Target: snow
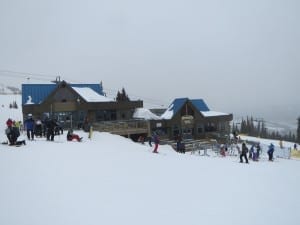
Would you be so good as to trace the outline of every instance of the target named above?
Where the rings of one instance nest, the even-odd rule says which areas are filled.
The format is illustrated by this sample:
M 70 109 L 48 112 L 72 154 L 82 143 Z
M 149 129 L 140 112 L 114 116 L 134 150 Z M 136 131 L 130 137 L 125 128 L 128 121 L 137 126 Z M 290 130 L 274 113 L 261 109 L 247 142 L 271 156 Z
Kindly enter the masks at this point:
M 174 104 L 171 104 L 165 112 L 161 115 L 161 119 L 165 119 L 167 120 L 172 118 L 174 114 L 173 107 L 174 109 Z
M 27 145 L 18 148 L 0 144 L 0 224 L 19 225 L 64 225 L 68 224 L 77 225 L 87 224 L 92 225 L 102 224 L 109 225 L 121 224 L 140 225 L 166 224 L 179 225 L 185 224 L 192 225 L 206 224 L 215 225 L 259 225 L 263 224 L 282 225 L 299 225 L 300 215 L 297 211 L 300 206 L 300 197 L 298 193 L 300 189 L 300 161 L 277 158 L 274 162 L 268 162 L 265 153 L 259 162 L 250 162 L 250 164 L 240 164 L 238 158 L 229 156 L 223 158 L 215 156 L 209 151 L 210 157 L 190 154 L 179 154 L 173 151 L 169 145 L 159 145 L 159 154 L 153 154 L 150 146 L 132 142 L 130 139 L 102 132 L 94 132 L 90 140 L 88 134 L 81 131 L 74 131 L 83 137 L 83 142 L 66 142 L 66 134 L 55 136 L 55 142 L 48 142 L 43 138 L 38 138 L 34 141 L 27 141 Z M 1 129 L 4 129 L 7 116 L 17 120 L 21 115 L 21 109 L 16 110 L 7 108 L 8 102 L 15 100 L 0 95 L 1 101 L 6 107 L 1 107 Z M 264 143 L 269 144 L 270 140 L 257 139 L 265 149 Z M 6 139 L 2 131 L 1 141 Z M 17 103 L 22 102 L 20 97 Z M 26 138 L 23 133 L 21 138 Z
M 32 97 L 30 96 L 28 96 L 28 99 L 25 104 L 28 104 L 26 105 L 30 104 L 34 104 L 33 100 L 32 102 Z
M 204 117 L 208 117 L 219 116 L 229 115 L 230 114 L 221 112 L 209 111 L 201 111 L 201 113 L 202 113 Z
M 90 88 L 86 87 L 72 87 L 78 94 L 88 102 L 108 102 L 112 101 L 112 100 L 106 97 L 99 94 Z
M 160 117 L 151 112 L 149 109 L 143 108 L 137 108 L 134 113 L 133 116 L 133 118 L 143 119 L 150 120 L 159 120 L 160 118 Z

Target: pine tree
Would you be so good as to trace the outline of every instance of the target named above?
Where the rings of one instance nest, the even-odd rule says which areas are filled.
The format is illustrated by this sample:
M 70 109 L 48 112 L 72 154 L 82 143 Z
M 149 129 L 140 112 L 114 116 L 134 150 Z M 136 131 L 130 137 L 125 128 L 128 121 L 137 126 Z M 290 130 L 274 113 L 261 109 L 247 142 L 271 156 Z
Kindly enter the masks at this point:
M 130 100 L 127 94 L 126 93 L 125 89 L 123 87 L 121 92 L 118 91 L 116 99 L 117 102 L 124 101 L 130 101 Z
M 258 121 L 258 123 L 256 132 L 257 134 L 255 135 L 260 137 L 261 135 L 261 121 Z
M 298 123 L 297 134 L 297 142 L 300 143 L 300 116 L 298 119 Z
M 266 138 L 267 136 L 267 128 L 265 127 L 265 123 L 266 122 L 262 121 L 262 125 L 260 126 L 262 126 L 261 131 L 261 137 Z

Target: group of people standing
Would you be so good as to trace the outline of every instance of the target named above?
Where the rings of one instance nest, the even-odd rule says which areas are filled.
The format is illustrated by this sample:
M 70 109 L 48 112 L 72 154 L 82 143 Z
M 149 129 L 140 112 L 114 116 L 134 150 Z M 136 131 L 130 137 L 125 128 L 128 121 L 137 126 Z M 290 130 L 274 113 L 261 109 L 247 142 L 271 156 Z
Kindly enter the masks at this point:
M 249 159 L 251 159 L 254 161 L 258 161 L 259 157 L 260 159 L 261 149 L 260 145 L 258 142 L 256 145 L 252 145 L 250 149 L 250 151 L 248 148 L 245 142 L 242 143 L 242 148 L 240 152 L 240 163 L 243 163 L 243 158 L 247 164 L 248 162 L 249 164 L 248 155 L 249 153 Z M 275 150 L 275 147 L 272 142 L 268 147 L 268 151 L 267 152 L 269 161 L 274 161 L 273 154 Z
M 63 130 L 62 128 L 54 118 L 50 118 L 49 116 L 46 116 L 44 120 L 39 120 L 41 119 L 34 120 L 32 114 L 28 114 L 26 119 L 24 122 L 24 129 L 26 132 L 27 139 L 32 141 L 37 137 L 46 137 L 47 142 L 48 141 L 54 141 L 54 137 L 59 134 L 63 134 Z M 25 140 L 19 141 L 17 141 L 19 136 L 20 136 L 20 129 L 21 123 L 22 122 L 18 123 L 10 118 L 6 121 L 6 123 L 7 127 L 5 131 L 7 137 L 9 142 L 9 145 L 17 145 L 26 144 Z M 78 141 L 82 141 L 82 137 L 80 137 L 76 134 L 70 129 L 68 132 L 67 136 L 67 140 L 70 141 L 74 140 Z
M 28 116 L 26 120 L 24 122 L 24 128 L 26 132 L 28 140 L 34 140 L 35 135 L 36 136 L 41 136 L 39 137 L 45 136 L 48 141 L 54 141 L 55 131 L 55 130 L 58 126 L 58 125 L 57 121 L 53 118 L 49 118 L 47 115 L 43 121 L 42 122 L 39 118 L 35 121 L 32 116 L 32 114 L 28 114 Z

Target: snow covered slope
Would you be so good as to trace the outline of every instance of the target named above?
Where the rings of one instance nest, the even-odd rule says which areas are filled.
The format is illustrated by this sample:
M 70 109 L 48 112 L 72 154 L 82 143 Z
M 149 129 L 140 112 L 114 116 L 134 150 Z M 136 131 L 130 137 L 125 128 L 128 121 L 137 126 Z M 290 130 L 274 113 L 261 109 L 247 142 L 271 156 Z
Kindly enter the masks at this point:
M 167 224 L 178 225 L 186 224 L 191 225 L 207 224 L 216 225 L 260 225 L 264 224 L 281 225 L 299 225 L 300 215 L 297 211 L 300 206 L 300 198 L 298 194 L 300 187 L 300 161 L 277 158 L 275 162 L 268 162 L 264 155 L 261 161 L 248 164 L 240 164 L 237 157 L 217 157 L 210 153 L 211 157 L 187 154 L 178 154 L 172 150 L 170 146 L 159 146 L 159 154 L 153 154 L 151 146 L 135 143 L 128 139 L 119 136 L 106 133 L 93 132 L 92 139 L 87 138 L 88 134 L 80 131 L 76 131 L 83 138 L 83 142 L 67 142 L 65 134 L 55 137 L 55 142 L 48 142 L 44 138 L 40 138 L 35 141 L 28 141 L 26 146 L 20 147 L 0 146 L 0 224 L 19 225 L 72 225 L 96 225 L 100 224 L 111 225 L 121 224 L 136 225 L 163 225 Z M 8 114 L 6 106 L 0 115 L 1 124 L 5 123 Z

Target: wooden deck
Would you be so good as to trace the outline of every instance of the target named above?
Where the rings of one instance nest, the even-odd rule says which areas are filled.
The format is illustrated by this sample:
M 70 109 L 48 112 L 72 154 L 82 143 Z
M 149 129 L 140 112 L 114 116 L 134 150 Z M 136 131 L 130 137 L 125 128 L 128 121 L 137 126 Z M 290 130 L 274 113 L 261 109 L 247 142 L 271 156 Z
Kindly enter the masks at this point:
M 104 132 L 108 132 L 114 134 L 122 135 L 126 135 L 128 136 L 134 134 L 148 134 L 149 126 L 148 122 L 143 120 L 129 120 L 127 121 L 105 121 L 101 122 L 93 123 L 93 129 L 97 131 Z

